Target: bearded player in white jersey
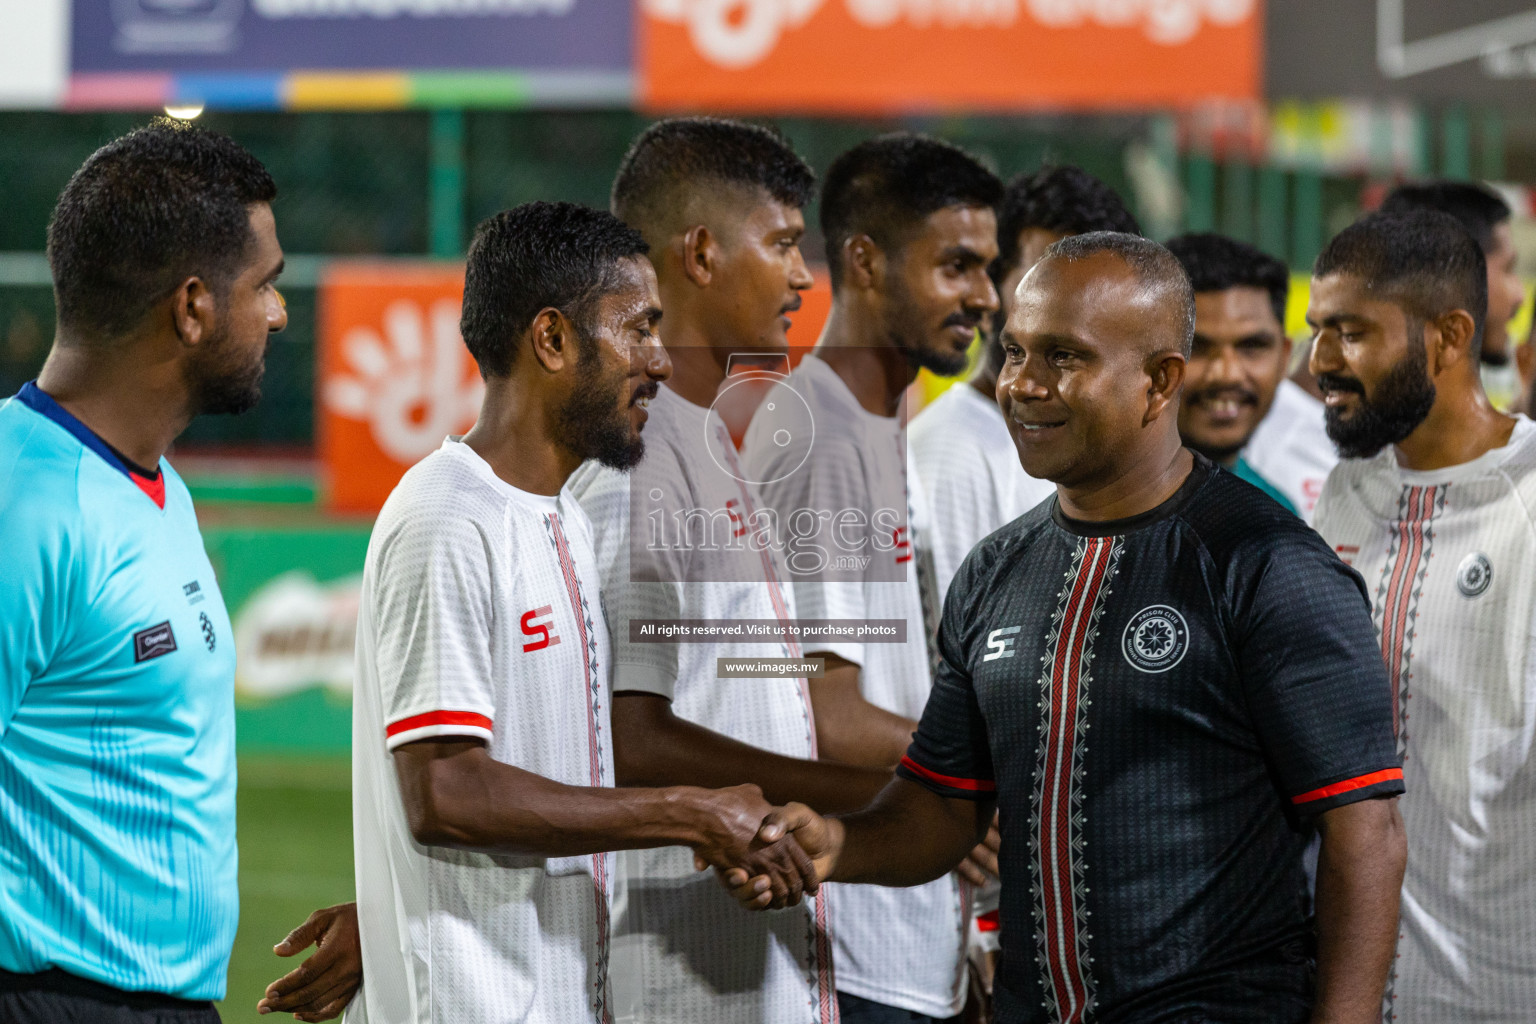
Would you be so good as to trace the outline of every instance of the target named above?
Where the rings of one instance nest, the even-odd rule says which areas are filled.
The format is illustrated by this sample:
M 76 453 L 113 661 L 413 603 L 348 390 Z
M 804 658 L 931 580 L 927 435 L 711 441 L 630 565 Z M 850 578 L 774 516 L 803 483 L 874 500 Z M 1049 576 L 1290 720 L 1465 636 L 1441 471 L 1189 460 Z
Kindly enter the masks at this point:
M 644 634 L 646 621 L 705 620 L 728 626 L 776 626 L 794 619 L 793 597 L 778 553 L 745 542 L 761 498 L 740 465 L 729 423 L 746 402 L 725 378 L 734 356 L 784 357 L 788 319 L 813 281 L 800 255 L 804 206 L 814 193 L 814 174 L 776 133 L 758 126 L 709 117 L 659 121 L 640 135 L 622 162 L 612 190 L 612 211 L 646 238 L 666 314 L 659 329 L 675 370 L 650 404 L 645 457 L 629 475 L 591 460 L 573 477 L 571 488 L 594 524 L 603 599 L 614 641 L 614 763 L 620 784 L 721 786 L 755 782 L 775 804 L 795 800 L 817 807 L 859 808 L 890 779 L 890 772 L 816 760 L 815 716 L 801 671 L 774 677 L 719 677 L 718 658 L 795 660 L 802 653 L 794 635 L 681 642 L 674 634 Z M 621 853 L 611 975 L 616 1020 L 656 1024 L 727 1021 L 737 1024 L 832 1024 L 837 1018 L 831 939 L 836 917 L 824 895 L 768 916 L 744 914 L 682 848 Z
M 897 629 L 904 642 L 883 642 L 874 634 L 808 642 L 805 653 L 825 658 L 825 676 L 810 680 L 820 755 L 849 763 L 891 769 L 904 753 L 931 689 L 929 631 L 935 627 L 938 602 L 930 558 L 919 531 L 927 522 L 918 479 L 906 475 L 901 399 L 921 365 L 946 375 L 961 371 L 976 331 L 997 308 L 996 292 L 985 270 L 997 254 L 995 206 L 1003 189 L 993 174 L 955 146 L 922 136 L 899 134 L 870 139 L 837 158 L 827 172 L 819 209 L 835 296 L 827 324 L 814 350 L 762 400 L 747 432 L 741 455 L 785 537 L 798 612 L 802 617 L 839 619 Z M 965 946 L 970 924 L 970 887 L 953 874 L 905 891 L 860 885 L 834 887 L 836 981 L 844 1024 L 941 1021 L 959 1013 L 966 995 Z M 966 868 L 978 881 L 996 869 L 994 831 Z
M 1383 655 L 1394 686 L 1394 715 L 1407 792 L 1400 802 L 1409 842 L 1397 956 L 1384 1007 L 1385 1020 L 1410 1023 L 1530 1021 L 1536 998 L 1536 673 L 1536 426 L 1523 416 L 1504 416 L 1488 402 L 1478 371 L 1489 291 L 1483 255 L 1474 239 L 1448 214 L 1423 210 L 1370 216 L 1335 236 L 1314 265 L 1308 321 L 1315 334 L 1310 364 L 1327 399 L 1327 430 L 1345 458 L 1330 476 L 1317 506 L 1316 529 L 1366 579 Z
M 602 618 L 590 525 L 565 484 L 585 458 L 624 468 L 640 460 L 646 404 L 671 368 L 655 334 L 661 306 L 643 238 L 608 214 L 565 203 L 533 203 L 495 216 L 480 227 L 468 256 L 461 331 L 487 382 L 486 398 L 475 426 L 411 469 L 387 501 L 371 537 L 362 586 L 353 741 L 356 875 L 365 977 L 348 1016 L 355 1021 L 455 1024 L 612 1021 L 607 969 L 614 850 L 684 844 L 706 863 L 749 862 L 779 903 L 797 902 L 808 864 L 793 843 L 752 838 L 769 806 L 755 787 L 615 789 L 608 704 L 611 648 Z
M 976 369 L 968 381 L 951 387 L 913 418 L 907 436 L 911 464 L 926 492 L 937 529 L 930 535 L 941 601 L 961 561 L 980 540 L 1055 493 L 1053 484 L 1030 477 L 1020 466 L 996 394 L 997 379 L 1004 360 L 998 336 L 1008 316 L 1019 283 L 1050 244 L 1069 236 L 1098 230 L 1140 234 L 1139 225 L 1112 188 L 1078 167 L 1062 164 L 1012 179 L 998 209 L 998 256 L 988 269 L 1000 300 Z

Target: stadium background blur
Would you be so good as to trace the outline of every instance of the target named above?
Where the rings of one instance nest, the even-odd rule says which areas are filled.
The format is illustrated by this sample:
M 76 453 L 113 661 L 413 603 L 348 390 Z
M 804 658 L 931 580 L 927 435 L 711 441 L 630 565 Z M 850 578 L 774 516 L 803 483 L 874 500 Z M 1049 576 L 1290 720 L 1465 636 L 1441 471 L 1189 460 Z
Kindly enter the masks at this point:
M 776 123 L 818 172 L 855 141 L 898 126 L 938 134 L 975 151 L 1006 177 L 1051 162 L 1078 164 L 1125 195 L 1150 235 L 1218 229 L 1284 258 L 1298 277 L 1286 328 L 1304 342 L 1305 274 L 1322 243 L 1405 177 L 1441 176 L 1492 181 L 1515 209 L 1514 235 L 1526 269 L 1536 261 L 1536 9 L 1528 0 L 1378 0 L 1344 5 L 1313 0 L 1198 0 L 1169 4 L 1091 0 L 645 0 L 632 7 L 610 0 L 5 0 L 0 14 L 0 395 L 36 376 L 55 329 L 44 241 L 49 213 L 67 178 L 97 146 L 162 112 L 196 117 L 254 150 L 276 177 L 289 329 L 272 341 L 262 403 L 252 414 L 196 420 L 170 456 L 190 486 L 237 633 L 242 915 L 223 1018 L 251 1021 L 263 985 L 285 968 L 268 950 L 313 908 L 350 898 L 352 886 L 349 762 L 351 662 L 358 581 L 373 511 L 404 467 L 471 422 L 479 392 L 456 332 L 458 259 L 476 222 L 497 210 L 540 197 L 606 206 L 611 176 L 632 137 L 656 115 L 676 111 L 727 113 Z M 791 334 L 794 344 L 812 344 L 828 299 L 813 206 L 804 251 L 819 275 Z M 914 408 L 948 384 L 925 376 L 915 385 Z M 1511 330 L 1516 344 L 1529 344 L 1530 299 Z M 1194 18 L 1156 23 L 1156 8 Z

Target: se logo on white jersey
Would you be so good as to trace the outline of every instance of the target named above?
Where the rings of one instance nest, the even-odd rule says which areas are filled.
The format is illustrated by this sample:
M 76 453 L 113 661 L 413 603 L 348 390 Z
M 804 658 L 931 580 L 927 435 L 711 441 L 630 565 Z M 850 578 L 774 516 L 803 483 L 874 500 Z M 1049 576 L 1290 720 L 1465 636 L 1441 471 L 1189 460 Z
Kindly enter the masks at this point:
M 559 644 L 561 638 L 552 632 L 552 606 L 546 605 L 524 613 L 520 621 L 521 629 L 524 635 L 535 639 L 524 644 L 522 649 L 526 653 L 537 651 Z M 538 621 L 547 617 L 550 621 Z

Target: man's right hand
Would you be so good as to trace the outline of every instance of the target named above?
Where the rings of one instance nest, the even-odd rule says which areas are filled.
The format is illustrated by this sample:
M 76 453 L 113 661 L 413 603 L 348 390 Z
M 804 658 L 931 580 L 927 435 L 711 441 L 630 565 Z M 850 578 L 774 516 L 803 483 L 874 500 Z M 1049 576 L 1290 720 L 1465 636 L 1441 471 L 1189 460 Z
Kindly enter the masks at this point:
M 712 790 L 695 790 L 702 821 L 701 838 L 694 845 L 696 867 L 741 872 L 743 887 L 752 889 L 763 908 L 778 908 L 797 905 L 805 894 L 814 894 L 819 883 L 814 864 L 786 829 L 768 830 L 763 824 L 776 810 L 764 799 L 758 786 L 748 784 Z
M 791 803 L 766 815 L 758 831 L 758 841 L 768 843 L 793 843 L 812 864 L 814 883 L 818 885 L 830 876 L 842 847 L 844 832 L 842 823 L 836 819 L 822 817 L 803 804 Z M 760 880 L 739 867 L 716 868 L 721 882 L 744 907 L 753 911 L 772 908 L 771 892 L 765 890 Z

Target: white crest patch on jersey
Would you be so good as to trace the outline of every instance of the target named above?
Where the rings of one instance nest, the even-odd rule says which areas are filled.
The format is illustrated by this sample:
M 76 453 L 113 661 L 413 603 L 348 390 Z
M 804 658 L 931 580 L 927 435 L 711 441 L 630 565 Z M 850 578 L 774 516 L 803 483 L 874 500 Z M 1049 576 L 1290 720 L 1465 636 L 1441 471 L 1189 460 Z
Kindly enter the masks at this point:
M 1150 673 L 1162 673 L 1175 667 L 1181 661 L 1188 649 L 1189 637 L 1187 623 L 1179 611 L 1167 605 L 1151 605 L 1135 614 L 1127 624 L 1122 640 L 1122 652 L 1130 665 L 1140 671 Z
M 1485 592 L 1491 584 L 1493 569 L 1487 556 L 1480 552 L 1474 552 L 1463 559 L 1457 569 L 1456 584 L 1460 593 L 1467 598 L 1476 598 Z

